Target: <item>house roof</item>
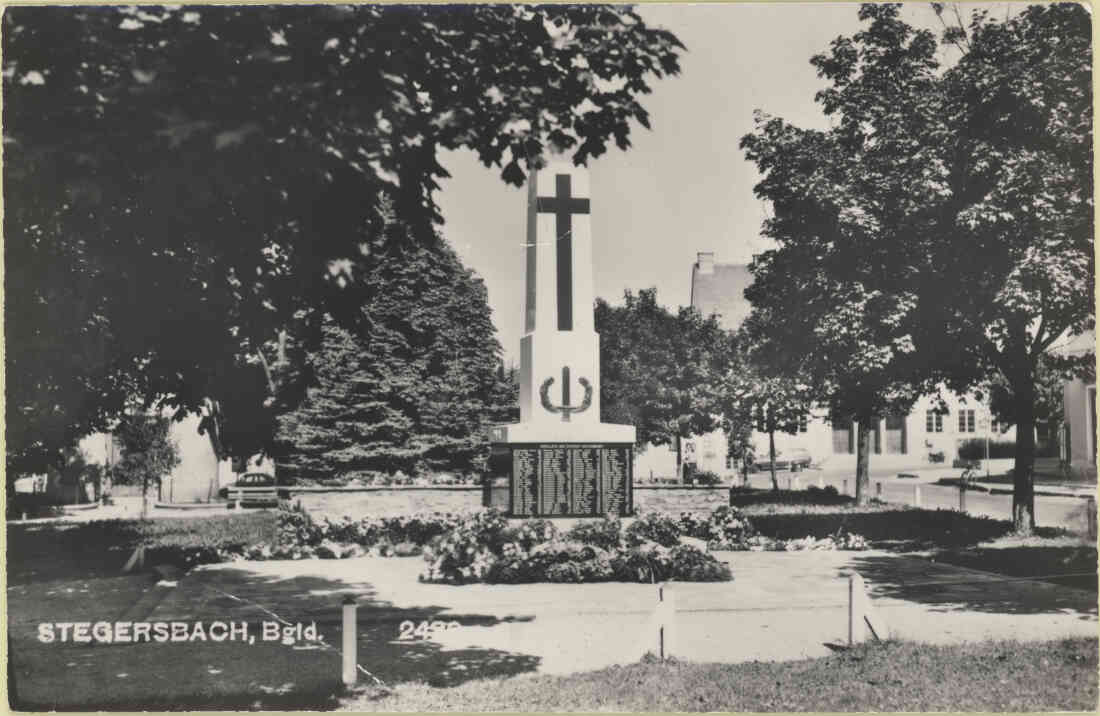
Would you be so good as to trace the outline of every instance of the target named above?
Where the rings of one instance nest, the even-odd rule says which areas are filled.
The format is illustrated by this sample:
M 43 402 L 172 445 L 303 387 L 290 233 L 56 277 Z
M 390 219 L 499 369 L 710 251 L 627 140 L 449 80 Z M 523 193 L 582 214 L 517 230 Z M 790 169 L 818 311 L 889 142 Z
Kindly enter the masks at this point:
M 1096 350 L 1096 338 L 1094 330 L 1088 330 L 1077 336 L 1064 335 L 1055 342 L 1048 350 L 1051 354 L 1067 357 L 1073 357 L 1087 354 Z
M 708 264 L 704 262 L 702 268 L 698 262 L 692 268 L 691 305 L 705 317 L 718 313 L 721 327 L 731 330 L 736 330 L 748 315 L 752 307 L 744 296 L 744 290 L 752 283 L 752 276 L 747 265 L 729 264 Z

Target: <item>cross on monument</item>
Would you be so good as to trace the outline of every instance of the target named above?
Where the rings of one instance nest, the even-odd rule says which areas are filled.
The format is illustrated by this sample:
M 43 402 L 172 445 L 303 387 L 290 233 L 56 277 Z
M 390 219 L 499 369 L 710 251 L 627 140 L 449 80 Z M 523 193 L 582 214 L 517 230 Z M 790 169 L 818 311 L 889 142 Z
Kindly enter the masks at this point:
M 590 203 L 588 199 L 571 197 L 571 176 L 567 174 L 557 174 L 555 178 L 555 197 L 537 197 L 537 213 L 555 213 L 555 232 L 557 240 L 557 311 L 559 331 L 569 331 L 573 329 L 573 285 L 572 219 L 572 214 L 588 214 L 590 210 Z

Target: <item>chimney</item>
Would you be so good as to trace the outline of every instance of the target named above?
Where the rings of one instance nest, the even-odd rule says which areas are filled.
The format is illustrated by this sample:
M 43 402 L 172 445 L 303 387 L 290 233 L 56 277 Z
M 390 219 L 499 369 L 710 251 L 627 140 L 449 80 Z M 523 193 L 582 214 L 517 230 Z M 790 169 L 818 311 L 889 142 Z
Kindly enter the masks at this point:
M 697 252 L 697 261 L 698 273 L 705 275 L 713 274 L 714 270 L 714 252 Z

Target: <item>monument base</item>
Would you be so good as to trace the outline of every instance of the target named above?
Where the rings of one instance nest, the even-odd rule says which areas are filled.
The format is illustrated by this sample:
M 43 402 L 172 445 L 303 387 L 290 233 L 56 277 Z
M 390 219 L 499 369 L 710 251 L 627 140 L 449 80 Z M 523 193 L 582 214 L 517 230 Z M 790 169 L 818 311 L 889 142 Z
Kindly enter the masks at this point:
M 493 442 L 489 472 L 483 484 L 483 506 L 496 508 L 513 517 L 599 517 L 609 514 L 624 516 L 633 516 L 633 457 L 635 428 L 631 426 L 606 424 L 582 426 L 563 426 L 569 430 L 557 430 L 558 435 L 547 435 L 546 426 L 529 426 L 521 424 L 494 428 L 494 437 L 505 436 L 512 439 Z M 520 441 L 515 438 L 530 437 L 537 432 L 542 440 Z M 577 440 L 578 433 L 593 437 L 588 440 Z M 571 438 L 559 440 L 554 437 Z

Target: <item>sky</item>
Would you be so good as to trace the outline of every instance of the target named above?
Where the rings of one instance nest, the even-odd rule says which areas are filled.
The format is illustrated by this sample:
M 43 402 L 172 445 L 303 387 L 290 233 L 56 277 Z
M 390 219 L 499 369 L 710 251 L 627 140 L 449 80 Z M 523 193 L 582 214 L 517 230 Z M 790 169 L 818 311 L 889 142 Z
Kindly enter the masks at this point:
M 638 9 L 647 24 L 671 30 L 688 48 L 681 58 L 681 75 L 652 81 L 653 93 L 641 99 L 650 114 L 651 131 L 635 124 L 631 134 L 632 147 L 624 152 L 612 146 L 606 154 L 590 162 L 594 289 L 596 296 L 618 305 L 625 291 L 656 287 L 659 302 L 671 308 L 690 303 L 690 276 L 697 252 L 713 252 L 718 263 L 745 263 L 769 245 L 758 234 L 767 207 L 752 194 L 759 175 L 738 147 L 741 137 L 752 131 L 755 108 L 804 127 L 826 128 L 829 123 L 812 98 L 825 84 L 808 60 L 812 55 L 826 51 L 833 38 L 860 30 L 856 4 L 651 4 Z M 523 321 L 524 271 L 522 246 L 526 229 L 525 190 L 508 186 L 499 177 L 499 169 L 484 168 L 471 151 L 443 152 L 441 162 L 452 175 L 437 195 L 445 223 L 441 230 L 465 264 L 485 279 L 494 321 L 507 363 L 516 362 Z M 927 3 L 907 5 L 902 17 L 916 25 L 939 30 L 940 23 Z

